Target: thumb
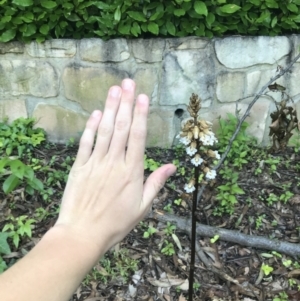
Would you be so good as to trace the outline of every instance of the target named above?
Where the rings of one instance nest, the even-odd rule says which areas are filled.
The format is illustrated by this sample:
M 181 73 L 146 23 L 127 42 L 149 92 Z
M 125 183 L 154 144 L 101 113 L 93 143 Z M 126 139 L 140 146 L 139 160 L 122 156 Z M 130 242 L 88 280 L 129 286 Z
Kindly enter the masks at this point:
M 144 203 L 145 201 L 145 206 L 148 207 L 150 206 L 153 200 L 170 176 L 174 174 L 176 172 L 176 168 L 177 167 L 172 164 L 168 164 L 159 168 L 153 172 L 151 174 L 148 178 L 144 185 L 143 198 Z

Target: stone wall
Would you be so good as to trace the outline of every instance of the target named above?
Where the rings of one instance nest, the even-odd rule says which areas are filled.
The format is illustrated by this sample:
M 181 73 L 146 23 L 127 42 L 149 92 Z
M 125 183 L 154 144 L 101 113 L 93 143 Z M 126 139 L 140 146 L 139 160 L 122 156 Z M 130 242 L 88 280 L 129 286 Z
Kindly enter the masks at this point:
M 133 78 L 137 84 L 137 93 L 147 93 L 151 99 L 151 107 L 149 118 L 148 146 L 156 146 L 167 147 L 171 146 L 179 129 L 181 119 L 188 116 L 186 109 L 191 93 L 197 94 L 203 99 L 202 118 L 213 122 L 217 126 L 219 116 L 225 117 L 227 112 L 235 113 L 237 99 L 245 98 L 238 103 L 238 108 L 243 112 L 255 93 L 275 74 L 278 65 L 285 66 L 297 53 L 300 43 L 300 36 L 278 37 L 244 37 L 236 36 L 210 40 L 199 38 L 132 40 L 118 39 L 105 42 L 99 39 L 69 40 L 54 40 L 39 44 L 34 42 L 29 44 L 14 43 L 0 44 L 0 118 L 7 116 L 12 120 L 21 116 L 25 117 L 33 116 L 37 118 L 37 126 L 43 127 L 48 133 L 49 139 L 55 142 L 66 142 L 70 137 L 79 138 L 89 114 L 95 109 L 103 109 L 107 91 L 111 85 L 119 84 L 124 77 Z M 268 139 L 269 114 L 275 108 L 274 100 L 280 100 L 280 93 L 268 92 L 268 95 L 259 99 L 247 120 L 251 125 L 249 132 L 257 137 L 259 142 L 267 143 Z M 291 72 L 279 79 L 277 83 L 287 87 L 287 91 L 293 98 L 300 111 L 300 59 L 294 66 Z

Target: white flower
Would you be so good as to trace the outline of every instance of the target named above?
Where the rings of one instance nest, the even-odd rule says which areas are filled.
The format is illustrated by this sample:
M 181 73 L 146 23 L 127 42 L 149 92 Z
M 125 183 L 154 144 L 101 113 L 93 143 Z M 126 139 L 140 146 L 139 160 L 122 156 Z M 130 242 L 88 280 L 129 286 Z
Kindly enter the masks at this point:
M 191 163 L 195 165 L 196 166 L 198 166 L 202 164 L 203 160 L 198 153 L 191 161 Z
M 193 185 L 189 184 L 185 184 L 184 188 L 187 193 L 192 193 L 195 189 L 195 187 Z
M 209 179 L 215 179 L 216 175 L 216 171 L 214 170 L 209 170 L 206 174 L 206 178 Z
M 185 145 L 189 145 L 191 141 L 191 139 L 190 141 L 186 135 L 185 137 L 181 137 L 179 141 L 183 144 Z
M 213 145 L 213 144 L 218 142 L 218 141 L 214 135 L 214 133 L 212 132 L 208 132 L 208 133 L 200 137 L 201 142 L 202 140 L 203 145 Z
M 219 151 L 214 151 L 215 155 L 215 158 L 219 160 L 221 158 L 219 153 L 217 152 Z
M 189 147 L 185 149 L 187 150 L 186 151 L 188 155 L 192 156 L 198 151 L 196 150 L 198 149 Z

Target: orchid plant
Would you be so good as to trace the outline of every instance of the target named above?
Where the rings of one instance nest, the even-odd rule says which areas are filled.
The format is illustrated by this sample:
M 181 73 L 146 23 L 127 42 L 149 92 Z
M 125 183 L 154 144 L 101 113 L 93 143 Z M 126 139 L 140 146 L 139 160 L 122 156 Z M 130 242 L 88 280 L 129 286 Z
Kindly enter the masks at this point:
M 191 157 L 191 162 L 194 166 L 193 175 L 187 184 L 185 184 L 184 188 L 187 193 L 193 193 L 192 223 L 191 236 L 191 257 L 189 283 L 189 301 L 193 301 L 193 287 L 194 279 L 195 257 L 196 227 L 196 213 L 198 189 L 200 183 L 205 184 L 210 180 L 216 179 L 216 170 L 212 169 L 213 161 L 220 158 L 218 151 L 211 149 L 218 141 L 212 130 L 212 123 L 204 120 L 200 120 L 198 114 L 201 107 L 201 99 L 195 94 L 191 95 L 189 105 L 187 109 L 191 117 L 188 118 L 182 121 L 180 134 L 177 137 L 181 143 L 183 143 L 186 147 L 186 154 Z

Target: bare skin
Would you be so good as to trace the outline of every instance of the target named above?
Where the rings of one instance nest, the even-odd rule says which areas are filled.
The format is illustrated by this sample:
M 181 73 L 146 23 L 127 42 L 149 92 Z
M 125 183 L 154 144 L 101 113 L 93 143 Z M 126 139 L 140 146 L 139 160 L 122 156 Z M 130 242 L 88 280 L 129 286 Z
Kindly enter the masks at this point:
M 61 209 L 58 219 L 54 227 L 48 231 L 35 248 L 16 264 L 0 276 L 0 291 L 1 301 L 64 301 L 69 299 L 84 277 L 106 251 L 126 236 L 130 231 L 145 215 L 151 207 L 152 201 L 169 176 L 175 172 L 176 168 L 173 164 L 168 164 L 153 172 L 144 184 L 144 154 L 147 126 L 147 116 L 149 108 L 149 100 L 147 96 L 142 94 L 137 97 L 134 110 L 134 101 L 135 83 L 129 79 L 124 79 L 121 87 L 115 86 L 110 88 L 103 113 L 97 110 L 93 112 L 88 121 L 81 139 L 76 159 L 70 173 L 63 197 Z M 96 134 L 97 138 L 94 150 L 93 144 Z

